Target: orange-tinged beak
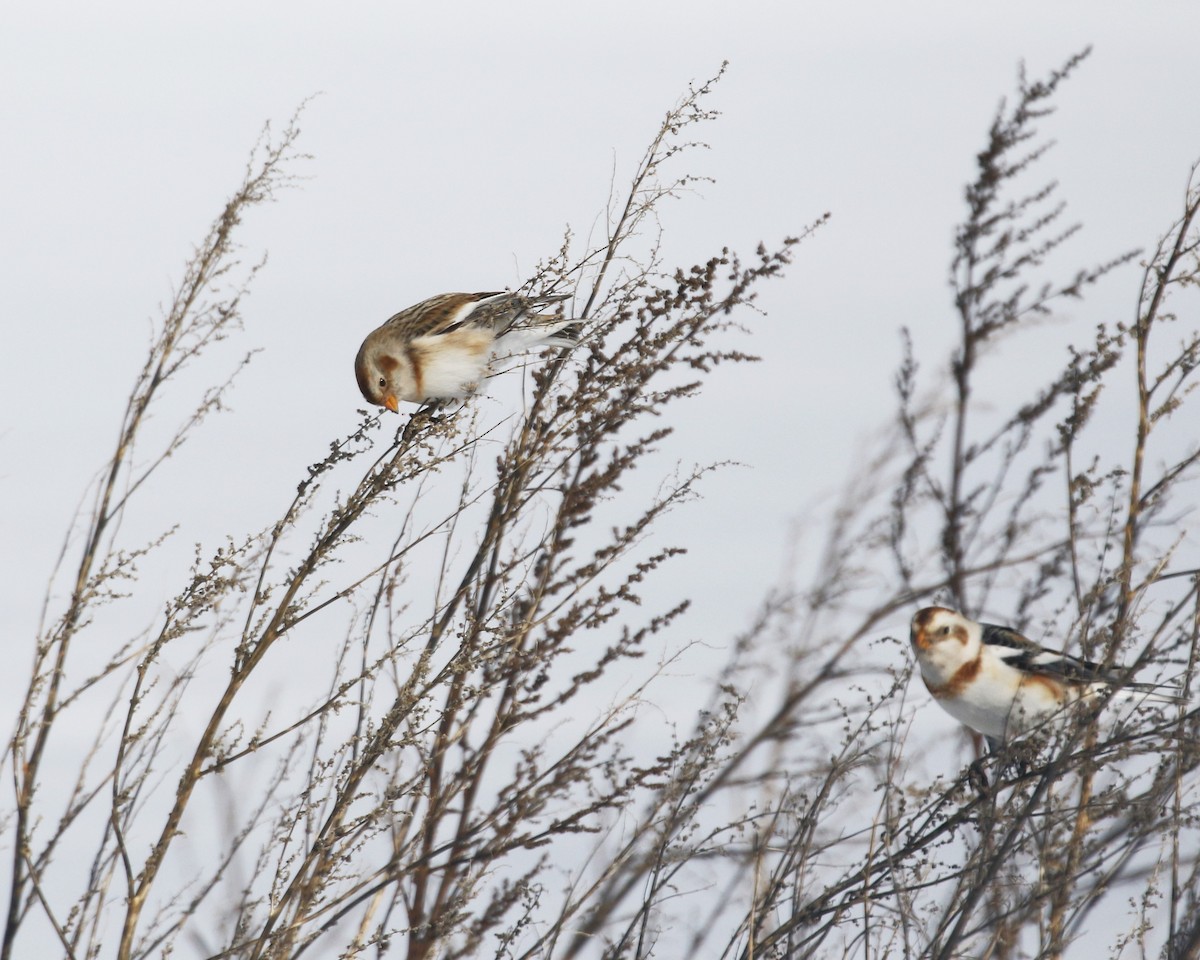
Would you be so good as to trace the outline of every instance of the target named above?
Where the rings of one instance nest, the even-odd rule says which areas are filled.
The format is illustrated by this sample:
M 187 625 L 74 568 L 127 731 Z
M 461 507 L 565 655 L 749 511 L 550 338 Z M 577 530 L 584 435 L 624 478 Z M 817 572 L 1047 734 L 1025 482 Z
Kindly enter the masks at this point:
M 384 399 L 383 403 L 385 407 L 393 413 L 398 413 L 398 402 L 397 397 L 393 394 L 388 394 Z

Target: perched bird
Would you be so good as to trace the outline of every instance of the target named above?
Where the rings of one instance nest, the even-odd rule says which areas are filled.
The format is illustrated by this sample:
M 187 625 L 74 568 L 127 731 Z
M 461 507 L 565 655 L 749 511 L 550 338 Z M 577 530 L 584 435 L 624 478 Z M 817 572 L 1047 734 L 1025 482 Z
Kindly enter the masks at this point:
M 395 314 L 365 338 L 355 359 L 355 373 L 361 393 L 370 402 L 398 413 L 398 403 L 463 397 L 471 393 L 497 360 L 548 346 L 569 346 L 577 340 L 575 322 L 536 312 L 536 308 L 569 298 L 570 294 L 526 296 L 505 292 L 449 293 L 432 297 Z
M 1116 684 L 1115 695 L 1161 702 L 1179 702 L 1179 698 L 1155 693 L 1155 685 L 1125 682 L 1125 670 L 1117 665 L 1110 668 L 1044 648 L 1007 627 L 975 622 L 952 610 L 940 607 L 928 607 L 918 611 L 912 619 L 910 639 L 925 684 L 942 708 L 962 723 L 985 736 L 993 747 L 1033 729 L 1072 702 L 1089 699 Z

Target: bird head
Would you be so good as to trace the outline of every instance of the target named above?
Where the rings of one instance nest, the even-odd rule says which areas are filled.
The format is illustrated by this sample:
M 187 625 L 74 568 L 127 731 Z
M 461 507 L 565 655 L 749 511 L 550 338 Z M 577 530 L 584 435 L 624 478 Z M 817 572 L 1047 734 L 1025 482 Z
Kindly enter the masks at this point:
M 398 400 L 407 392 L 406 383 L 412 382 L 402 352 L 391 350 L 387 344 L 372 336 L 364 341 L 355 359 L 355 375 L 362 395 L 371 403 L 385 407 L 393 413 L 398 413 Z
M 982 642 L 978 625 L 955 611 L 941 607 L 928 607 L 920 610 L 912 618 L 910 633 L 910 642 L 925 672 L 940 672 L 954 669 L 959 665 L 974 659 Z

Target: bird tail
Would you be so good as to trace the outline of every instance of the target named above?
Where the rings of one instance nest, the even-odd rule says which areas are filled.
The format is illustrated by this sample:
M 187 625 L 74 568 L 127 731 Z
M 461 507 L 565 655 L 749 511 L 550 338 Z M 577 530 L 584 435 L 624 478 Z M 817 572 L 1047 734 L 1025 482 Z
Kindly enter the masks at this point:
M 559 348 L 572 346 L 578 342 L 580 325 L 573 321 L 561 321 L 556 323 L 546 323 L 536 326 L 513 326 L 496 339 L 493 349 L 493 356 L 498 357 L 510 356 L 547 347 Z
M 546 294 L 533 296 L 513 298 L 517 307 L 507 328 L 497 339 L 494 354 L 498 356 L 517 354 L 544 347 L 569 347 L 578 342 L 582 333 L 583 326 L 580 321 L 569 318 L 563 319 L 559 313 L 538 312 L 536 308 L 570 299 L 573 294 Z
M 1142 703 L 1173 704 L 1183 704 L 1188 702 L 1188 698 L 1177 693 L 1165 692 L 1177 689 L 1169 684 L 1160 684 L 1137 682 L 1130 682 L 1113 689 L 1112 697 L 1123 700 L 1132 700 Z

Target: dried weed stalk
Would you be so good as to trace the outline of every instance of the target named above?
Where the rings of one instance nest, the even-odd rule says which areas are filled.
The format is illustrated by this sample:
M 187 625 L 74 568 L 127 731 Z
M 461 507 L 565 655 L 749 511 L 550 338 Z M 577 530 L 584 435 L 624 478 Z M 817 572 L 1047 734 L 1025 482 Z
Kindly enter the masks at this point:
M 1025 80 L 993 121 L 950 266 L 958 344 L 940 379 L 919 367 L 911 335 L 897 378 L 897 426 L 832 517 L 815 582 L 767 595 L 688 731 L 664 736 L 636 705 L 655 696 L 659 638 L 688 604 L 655 599 L 656 573 L 680 548 L 656 540 L 655 520 L 693 496 L 704 469 L 674 479 L 641 504 L 622 489 L 669 432 L 670 415 L 720 363 L 751 360 L 719 336 L 760 285 L 787 266 L 795 239 L 743 261 L 727 250 L 689 269 L 666 273 L 652 229 L 657 206 L 690 181 L 667 172 L 704 120 L 713 80 L 691 91 L 666 117 L 622 199 L 612 202 L 605 240 L 576 257 L 570 236 L 528 285 L 541 293 L 572 289 L 588 334 L 580 346 L 530 369 L 523 415 L 489 427 L 468 407 L 418 410 L 388 440 L 371 414 L 308 471 L 276 522 L 197 560 L 151 636 L 128 639 L 100 670 L 82 678 L 71 666 L 96 610 L 133 584 L 141 549 L 122 546 L 115 521 L 138 506 L 162 458 L 138 472 L 130 456 L 160 386 L 236 324 L 243 281 L 232 285 L 231 234 L 245 212 L 287 183 L 298 128 L 267 145 L 192 262 L 132 393 L 119 440 L 83 534 L 65 553 L 74 586 L 39 638 L 30 683 L 7 754 L 13 771 L 10 892 L 2 960 L 52 935 L 65 956 L 149 957 L 186 950 L 208 957 L 539 957 L 1064 956 L 1089 928 L 1087 950 L 1200 957 L 1200 809 L 1196 714 L 1188 707 L 1083 710 L 1052 737 L 958 767 L 911 722 L 906 644 L 893 638 L 917 606 L 933 600 L 1019 627 L 1190 691 L 1200 626 L 1200 595 L 1183 519 L 1200 449 L 1188 427 L 1200 336 L 1178 318 L 1200 277 L 1199 189 L 1190 181 L 1182 215 L 1145 263 L 1137 316 L 1097 330 L 1042 383 L 1010 377 L 999 395 L 988 384 L 994 365 L 1011 361 L 1062 301 L 1138 255 L 1126 254 L 1057 282 L 1042 279 L 1070 235 L 1054 185 L 1024 186 L 1047 146 L 1036 129 L 1081 55 L 1040 83 Z M 106 696 L 116 723 L 99 725 L 69 789 L 47 784 L 46 765 L 67 723 L 88 722 Z M 327 685 L 262 711 L 257 701 L 297 651 L 328 651 Z M 1097 425 L 1133 374 L 1136 433 L 1125 446 Z M 174 452 L 222 395 L 207 393 L 162 454 Z M 220 683 L 192 681 L 216 662 Z

